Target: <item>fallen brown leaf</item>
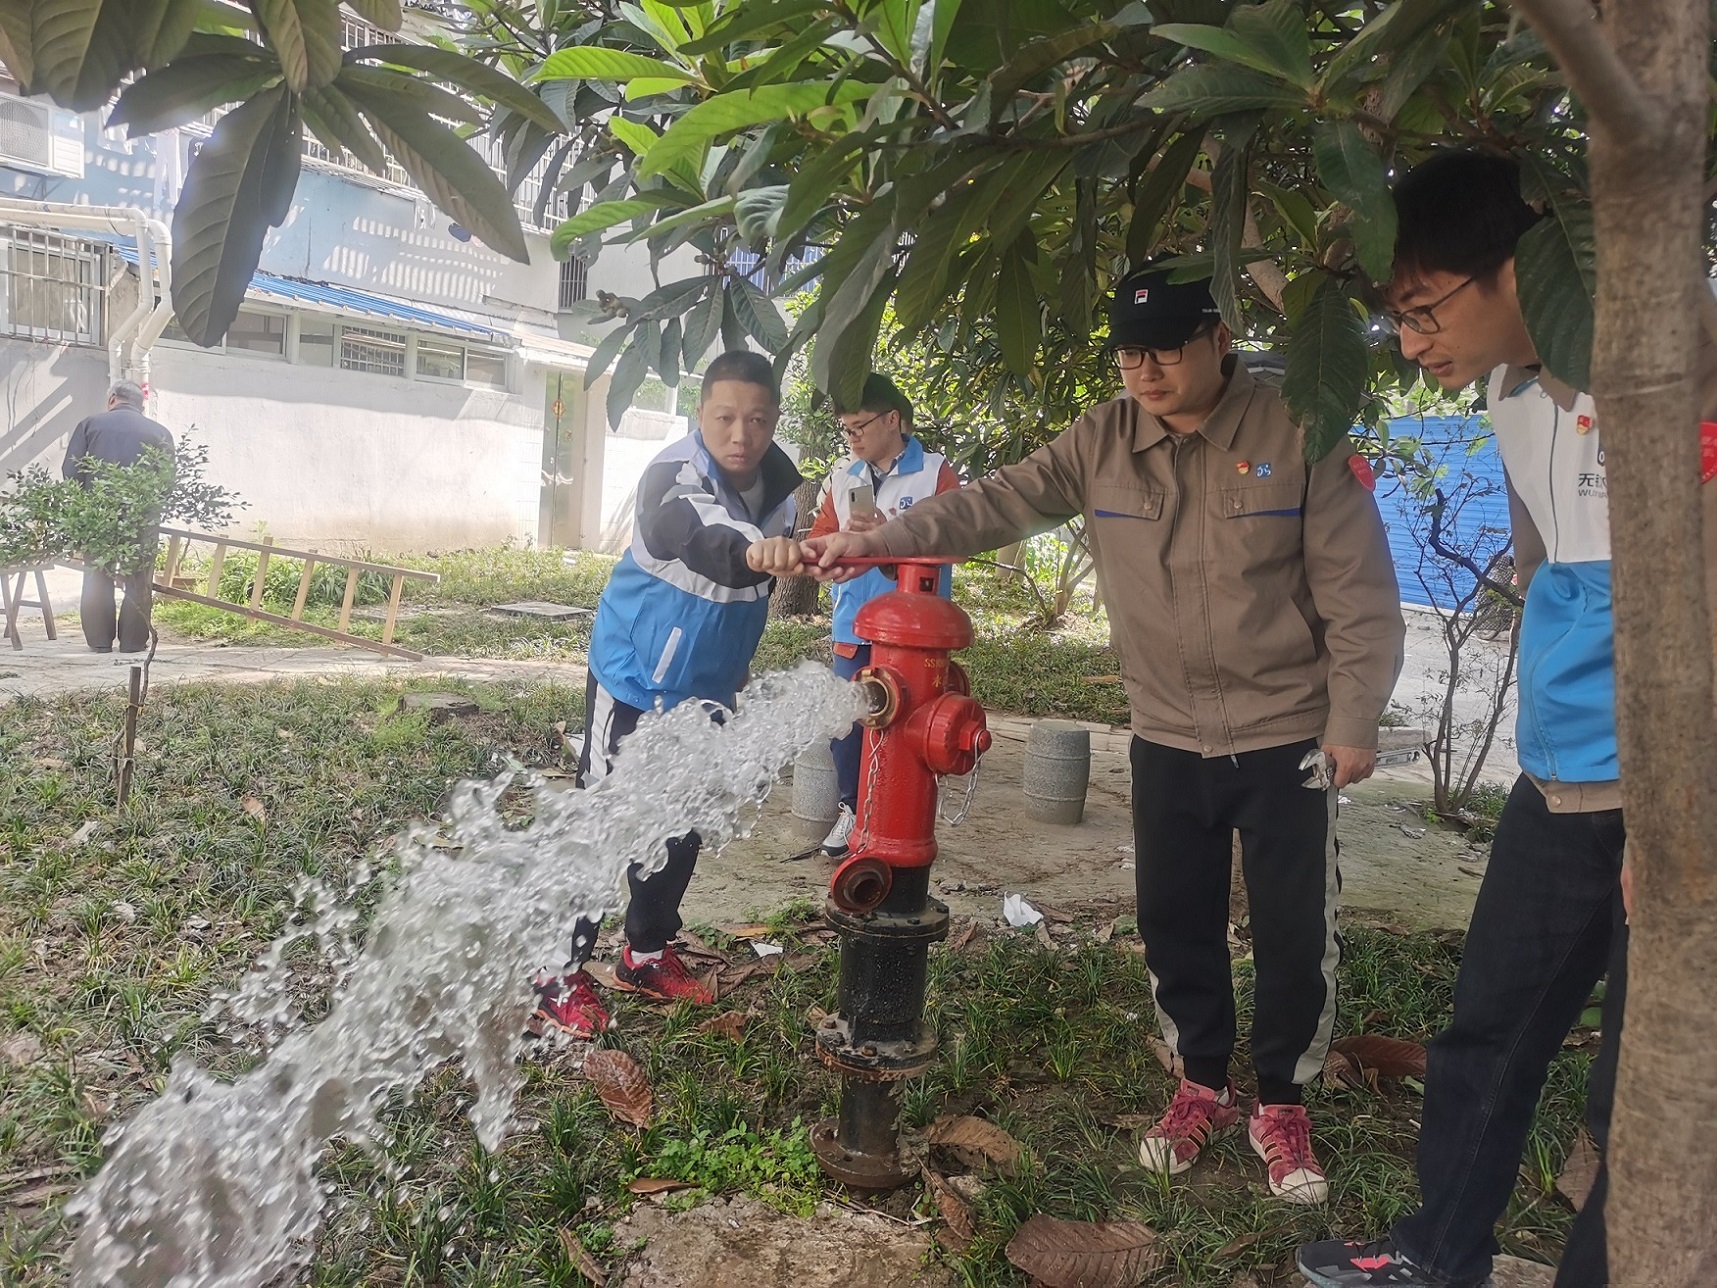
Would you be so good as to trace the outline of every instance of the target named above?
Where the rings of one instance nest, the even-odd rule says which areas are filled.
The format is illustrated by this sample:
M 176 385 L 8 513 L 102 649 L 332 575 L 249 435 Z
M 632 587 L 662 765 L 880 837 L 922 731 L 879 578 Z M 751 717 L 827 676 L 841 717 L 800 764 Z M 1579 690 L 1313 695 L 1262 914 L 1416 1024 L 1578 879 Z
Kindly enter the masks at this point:
M 727 929 L 726 933 L 738 939 L 752 939 L 768 937 L 771 933 L 769 927 L 761 924 L 751 924 Z
M 1180 1077 L 1182 1073 L 1182 1064 L 1179 1055 L 1162 1039 L 1153 1035 L 1147 1038 L 1151 1051 L 1158 1062 L 1171 1076 Z
M 947 949 L 951 952 L 957 952 L 963 949 L 971 942 L 977 931 L 977 924 L 975 919 L 966 919 L 960 929 L 951 936 L 947 942 Z
M 741 1039 L 751 1017 L 746 1012 L 728 1011 L 705 1020 L 696 1026 L 696 1031 L 725 1037 L 737 1042 Z
M 1040 920 L 1035 924 L 1034 936 L 1038 943 L 1044 947 L 1052 950 L 1056 949 L 1057 945 L 1049 930 L 1049 924 L 1047 920 Z
M 1357 1062 L 1341 1051 L 1332 1048 L 1326 1056 L 1322 1076 L 1324 1086 L 1328 1089 L 1338 1089 L 1342 1088 L 1363 1089 L 1369 1084 L 1375 1088 L 1374 1075 L 1369 1078 Z
M 581 1243 L 574 1232 L 562 1227 L 558 1232 L 560 1240 L 569 1260 L 573 1262 L 578 1272 L 598 1288 L 604 1288 L 607 1281 L 606 1273 Z
M 930 1144 L 949 1149 L 966 1167 L 976 1169 L 987 1165 L 1007 1175 L 1015 1175 L 1029 1154 L 1024 1145 L 1004 1130 L 987 1120 L 967 1115 L 938 1118 L 927 1130 L 926 1139 Z
M 646 1077 L 634 1060 L 623 1052 L 612 1049 L 597 1049 L 585 1056 L 583 1074 L 595 1087 L 601 1099 L 617 1120 L 642 1128 L 649 1126 L 653 1111 L 653 1095 Z
M 970 1209 L 962 1198 L 937 1174 L 926 1169 L 923 1173 L 924 1179 L 931 1191 L 942 1219 L 943 1225 L 937 1236 L 939 1242 L 951 1252 L 964 1253 L 976 1237 L 976 1225 Z
M 1262 1237 L 1261 1232 L 1251 1232 L 1237 1237 L 1226 1244 L 1213 1255 L 1213 1259 L 1218 1261 L 1230 1259 L 1258 1242 Z
M 1577 1212 L 1583 1208 L 1595 1180 L 1600 1159 L 1595 1144 L 1583 1127 L 1573 1142 L 1561 1173 L 1556 1180 L 1556 1188 L 1572 1205 Z
M 1384 1077 L 1424 1077 L 1426 1069 L 1426 1050 L 1422 1044 L 1373 1034 L 1340 1037 L 1331 1044 L 1331 1050 L 1339 1051 L 1362 1067 Z
M 267 813 L 263 803 L 257 798 L 253 796 L 246 796 L 241 803 L 241 809 L 247 815 L 260 821 L 266 821 Z
M 720 972 L 720 991 L 723 996 L 731 994 L 734 989 L 759 973 L 763 973 L 765 968 L 760 963 L 753 963 Z
M 628 1183 L 627 1190 L 634 1195 L 647 1196 L 695 1188 L 690 1182 L 669 1178 L 639 1177 Z
M 1136 1130 L 1152 1125 L 1156 1120 L 1155 1116 L 1142 1113 L 1124 1113 L 1107 1117 L 1101 1120 L 1104 1124 L 1123 1130 Z
M 1071 924 L 1074 920 L 1073 915 L 1050 905 L 1039 903 L 1038 908 L 1049 921 L 1059 924 Z
M 1106 944 L 1111 941 L 1115 932 L 1117 921 L 1113 918 L 1098 928 L 1095 935 L 1097 942 Z
M 1164 1254 L 1151 1227 L 1139 1222 L 1093 1222 L 1063 1221 L 1038 1213 L 1022 1225 L 1004 1249 L 1009 1262 L 1049 1288 L 1135 1288 L 1162 1265 Z
M 43 1047 L 39 1039 L 30 1031 L 20 1031 L 10 1036 L 0 1043 L 0 1061 L 16 1068 L 25 1068 L 43 1056 Z

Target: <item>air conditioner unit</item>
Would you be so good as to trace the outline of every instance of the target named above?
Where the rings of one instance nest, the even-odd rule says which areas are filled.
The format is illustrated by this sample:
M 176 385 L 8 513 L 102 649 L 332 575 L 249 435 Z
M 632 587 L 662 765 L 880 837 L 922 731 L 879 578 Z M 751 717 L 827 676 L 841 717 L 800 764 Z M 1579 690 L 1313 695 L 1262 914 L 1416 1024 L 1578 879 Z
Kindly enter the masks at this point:
M 78 114 L 59 110 L 45 104 L 9 95 L 0 95 L 0 165 L 81 179 L 84 173 L 84 149 L 83 122 Z

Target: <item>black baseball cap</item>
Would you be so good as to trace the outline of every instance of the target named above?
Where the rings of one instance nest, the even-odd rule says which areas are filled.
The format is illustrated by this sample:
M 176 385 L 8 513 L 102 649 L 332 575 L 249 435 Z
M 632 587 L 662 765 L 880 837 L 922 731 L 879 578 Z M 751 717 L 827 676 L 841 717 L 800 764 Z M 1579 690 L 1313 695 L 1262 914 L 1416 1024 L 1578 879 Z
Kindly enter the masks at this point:
M 1187 343 L 1201 326 L 1220 320 L 1220 312 L 1210 290 L 1210 278 L 1174 283 L 1168 270 L 1147 266 L 1126 276 L 1116 287 L 1108 308 L 1109 334 L 1106 343 L 1110 349 L 1127 346 L 1157 349 L 1175 349 Z

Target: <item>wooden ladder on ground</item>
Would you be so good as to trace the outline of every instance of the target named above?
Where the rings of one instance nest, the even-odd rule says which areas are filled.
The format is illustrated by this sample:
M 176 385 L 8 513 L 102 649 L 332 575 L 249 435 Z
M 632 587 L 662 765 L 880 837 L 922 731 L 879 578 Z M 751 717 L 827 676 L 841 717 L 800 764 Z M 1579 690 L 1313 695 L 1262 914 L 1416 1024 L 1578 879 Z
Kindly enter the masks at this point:
M 439 582 L 438 574 L 278 546 L 268 537 L 259 542 L 163 527 L 158 532 L 169 540 L 166 564 L 156 575 L 154 593 L 242 615 L 248 618 L 303 631 L 374 652 L 414 661 L 422 660 L 422 654 L 392 643 L 405 580 Z M 360 575 L 368 571 L 392 578 L 381 642 L 351 633 L 349 628 Z M 343 601 L 337 629 L 302 620 L 316 565 L 344 567 L 347 571 Z M 285 616 L 261 608 L 269 561 L 276 556 L 304 561 L 292 612 Z M 229 548 L 258 552 L 258 564 L 247 604 L 224 600 L 218 597 L 222 567 Z M 178 569 L 192 544 L 212 544 L 205 594 L 181 587 Z M 200 575 L 192 584 L 204 584 Z

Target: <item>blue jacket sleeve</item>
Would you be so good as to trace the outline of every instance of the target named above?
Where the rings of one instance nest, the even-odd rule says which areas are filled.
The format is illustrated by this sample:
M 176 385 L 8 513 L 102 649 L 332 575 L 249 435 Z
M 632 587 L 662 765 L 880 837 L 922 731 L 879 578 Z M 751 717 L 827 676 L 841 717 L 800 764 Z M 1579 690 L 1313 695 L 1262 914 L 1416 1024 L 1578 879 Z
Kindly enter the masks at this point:
M 751 571 L 745 560 L 748 546 L 763 539 L 761 531 L 753 524 L 734 518 L 688 462 L 666 461 L 649 466 L 639 484 L 637 507 L 638 533 L 647 551 L 657 560 L 680 560 L 693 572 L 727 587 L 742 588 L 768 582 L 770 574 Z

